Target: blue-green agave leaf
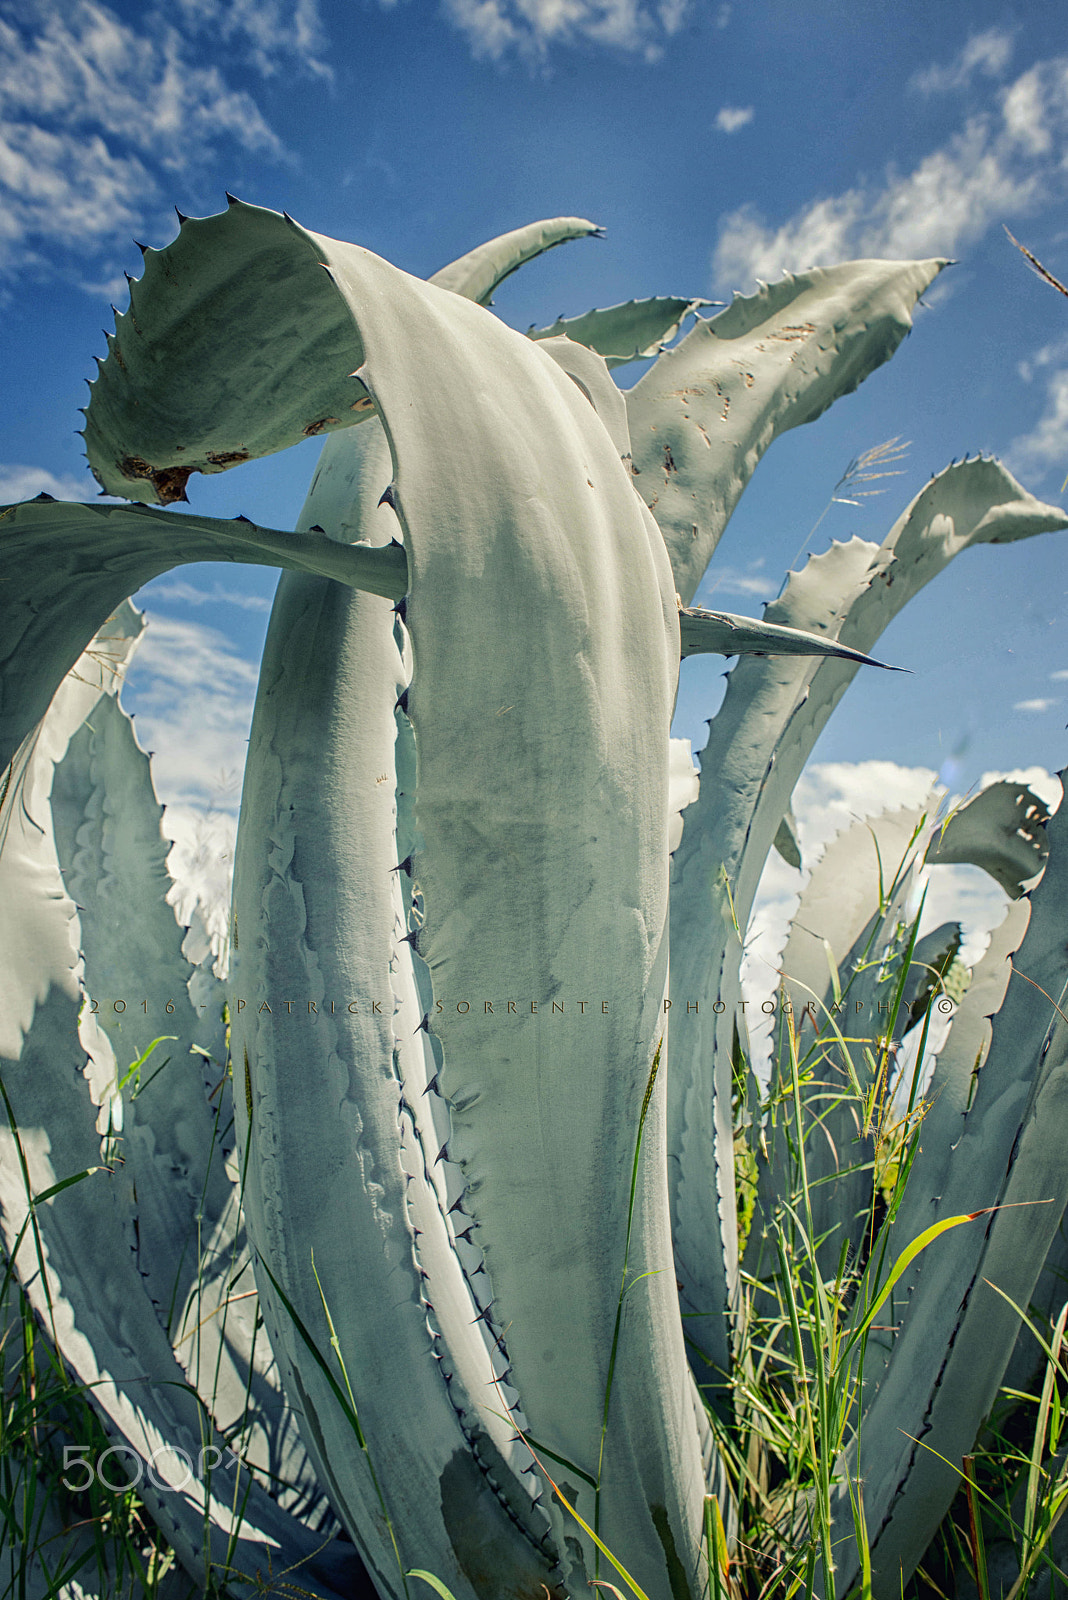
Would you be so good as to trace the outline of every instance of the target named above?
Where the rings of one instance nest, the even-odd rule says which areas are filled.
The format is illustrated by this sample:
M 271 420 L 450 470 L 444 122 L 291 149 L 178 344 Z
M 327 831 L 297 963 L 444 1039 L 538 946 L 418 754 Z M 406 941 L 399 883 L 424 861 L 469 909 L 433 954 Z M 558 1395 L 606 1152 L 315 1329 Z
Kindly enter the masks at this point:
M 604 233 L 600 227 L 583 219 L 564 217 L 532 223 L 488 241 L 439 270 L 430 280 L 441 287 L 482 305 L 487 305 L 499 284 L 523 265 L 548 250 L 566 242 L 585 237 L 600 237 Z
M 874 1136 L 864 1106 L 871 1084 L 864 1044 L 875 1054 L 875 1040 L 889 1028 L 890 985 L 880 982 L 882 960 L 902 918 L 930 834 L 921 811 L 903 808 L 851 826 L 829 843 L 803 892 L 781 960 L 783 1002 L 792 1008 L 802 1079 L 800 1087 L 809 1196 L 818 1259 L 825 1276 L 834 1277 L 843 1242 L 849 1241 L 852 1260 L 862 1238 L 873 1191 Z M 772 1089 L 780 1094 L 761 1142 L 768 1158 L 758 1157 L 757 1203 L 746 1249 L 746 1269 L 757 1275 L 779 1269 L 772 1227 L 781 1214 L 777 1204 L 797 1191 L 799 1178 L 789 1147 L 796 1140 L 790 1052 L 784 1029 L 773 1037 Z
M 329 580 L 283 575 L 268 634 L 250 742 L 236 860 L 230 1010 L 239 1120 L 247 1153 L 244 1199 L 250 1229 L 271 1276 L 259 1274 L 265 1313 L 286 1386 L 298 1400 L 315 1465 L 383 1593 L 404 1593 L 394 1538 L 405 1564 L 427 1558 L 461 1600 L 474 1593 L 465 1567 L 489 1560 L 503 1583 L 555 1583 L 547 1522 L 519 1477 L 510 1423 L 493 1385 L 506 1363 L 493 1361 L 464 1268 L 471 1227 L 450 1214 L 441 1152 L 449 1131 L 415 989 L 397 837 L 397 744 L 408 725 L 395 706 L 411 674 L 400 647 L 400 625 L 387 601 L 344 591 Z M 398 522 L 380 496 L 392 473 L 381 425 L 370 426 L 328 441 L 300 522 L 329 521 L 353 536 L 388 543 Z M 338 1356 L 351 1378 L 366 1455 L 326 1373 L 309 1352 L 286 1302 L 342 1381 L 331 1348 L 324 1298 L 339 1341 Z
M 1068 1027 L 1062 1015 L 1068 982 L 1068 957 L 1063 940 L 1063 905 L 1068 886 L 1068 812 L 1062 807 L 1047 827 L 1049 854 L 1044 878 L 1031 895 L 1031 915 L 1025 936 L 1014 956 L 1005 999 L 993 1023 L 988 1052 L 976 1071 L 970 1101 L 947 1130 L 948 1112 L 924 1132 L 906 1193 L 913 1192 L 912 1215 L 923 1202 L 927 1226 L 947 1217 L 994 1206 L 995 1212 L 937 1242 L 920 1268 L 907 1303 L 898 1301 L 879 1320 L 900 1325 L 884 1370 L 870 1378 L 861 1431 L 865 1513 L 868 1520 L 876 1590 L 908 1579 L 957 1489 L 957 1461 L 972 1448 L 981 1423 L 992 1405 L 1019 1331 L 1019 1318 L 1004 1296 L 1023 1308 L 1032 1294 L 1064 1213 L 1062 1133 L 1068 1097 Z M 839 1590 L 849 1586 L 853 1561 L 844 1545 Z M 909 1240 L 899 1216 L 891 1243 L 891 1257 Z M 837 1512 L 838 1533 L 852 1520 L 843 1493 Z
M 848 661 L 742 660 L 729 673 L 727 692 L 701 757 L 702 772 L 713 776 L 684 815 L 683 839 L 672 861 L 673 986 L 701 1006 L 674 1041 L 669 1089 L 669 1167 L 676 1259 L 689 1338 L 716 1370 L 728 1371 L 737 1265 L 730 1068 L 734 1019 L 740 1016 L 740 929 L 746 928 L 761 873 L 789 799 L 816 739 L 858 668 Z M 995 460 L 976 459 L 953 465 L 930 481 L 897 521 L 881 547 L 855 538 L 811 559 L 766 610 L 765 620 L 828 634 L 853 648 L 870 651 L 883 629 L 913 594 L 970 544 L 1004 542 L 1068 527 L 1068 515 L 1031 497 Z M 708 1150 L 714 1151 L 714 1181 L 708 1170 Z
M 416 871 L 426 919 L 417 939 L 434 987 L 431 1027 L 443 1049 L 440 1085 L 452 1115 L 448 1157 L 464 1175 L 463 1207 L 484 1257 L 494 1300 L 485 1314 L 506 1341 L 518 1403 L 534 1439 L 596 1476 L 615 1313 L 628 1236 L 628 1186 L 640 1110 L 659 1033 L 666 972 L 667 739 L 678 662 L 677 603 L 661 539 L 633 491 L 614 441 L 583 394 L 546 354 L 472 305 L 401 275 L 363 250 L 316 240 L 358 324 L 365 357 L 359 374 L 383 419 L 393 463 L 392 502 L 403 530 L 411 577 L 405 616 L 416 670 L 405 701 L 417 742 Z M 662 1586 L 669 1544 L 685 1570 L 698 1570 L 705 1464 L 684 1362 L 662 1190 L 663 1106 L 655 1094 L 645 1125 L 627 1266 L 641 1282 L 629 1296 L 614 1366 L 598 1519 L 590 1489 L 579 1489 L 580 1509 L 642 1583 Z M 569 1585 L 581 1581 L 593 1558 L 558 1505 L 547 1506 Z M 458 401 L 446 422 L 431 399 L 446 379 Z M 568 1204 L 575 1172 L 587 1175 L 582 1203 Z M 540 1286 L 549 1273 L 558 1289 L 549 1304 Z M 487 648 L 487 616 L 503 644 Z
M 865 665 L 885 667 L 884 663 L 839 643 L 834 639 L 808 631 L 727 613 L 712 612 L 701 608 L 683 608 L 680 613 L 681 657 L 704 653 L 717 653 L 725 656 L 744 655 L 784 655 L 833 656 Z
M 109 1166 L 113 1149 L 102 1136 L 115 1121 L 117 1065 L 111 1043 L 85 1002 L 78 916 L 61 877 L 49 801 L 55 769 L 73 736 L 104 695 L 112 695 L 139 621 L 127 605 L 63 685 L 48 714 L 21 747 L 0 800 L 0 891 L 10 912 L 0 924 L 0 1070 L 18 1134 L 5 1125 L 0 1133 L 0 1213 L 5 1241 L 35 1312 L 80 1383 L 88 1386 L 110 1432 L 155 1466 L 140 1491 L 186 1569 L 206 1580 L 209 1562 L 217 1571 L 232 1562 L 235 1591 L 252 1591 L 274 1562 L 300 1568 L 303 1587 L 324 1599 L 350 1592 L 364 1580 L 350 1547 L 331 1546 L 276 1505 L 242 1470 L 239 1476 L 179 1363 L 128 1244 L 125 1183 Z M 80 1171 L 92 1175 L 41 1207 L 31 1199 Z M 196 1463 L 208 1445 L 216 1462 L 209 1491 Z M 231 1508 L 245 1503 L 240 1526 Z
M 1003 781 L 988 786 L 967 803 L 957 808 L 931 843 L 927 856 L 928 865 L 963 863 L 982 867 L 1014 899 L 1020 898 L 1027 883 L 1043 870 L 1047 852 L 1045 825 L 1050 814 L 1043 801 L 1022 784 Z
M 190 474 L 219 472 L 315 436 L 351 426 L 369 416 L 374 407 L 355 371 L 363 357 L 356 327 L 328 280 L 315 239 L 276 212 L 235 201 L 225 214 L 183 222 L 179 236 L 163 251 L 146 250 L 143 277 L 131 282 L 129 311 L 117 315 L 106 358 L 92 384 L 85 430 L 87 458 L 104 491 L 126 498 L 166 504 L 183 499 Z M 578 218 L 535 223 L 483 246 L 440 272 L 441 285 L 482 301 L 508 273 L 555 244 L 598 231 Z M 165 386 L 158 381 L 161 368 L 169 373 Z
M 528 330 L 528 338 L 539 341 L 563 335 L 598 352 L 611 368 L 639 359 L 657 356 L 676 335 L 685 319 L 715 302 L 699 298 L 651 297 L 589 312 L 573 317 L 561 317 L 548 327 Z
M 892 355 L 910 328 L 913 304 L 946 263 L 934 259 L 926 262 L 858 261 L 790 276 L 747 297 L 737 296 L 726 310 L 697 324 L 676 347 L 663 353 L 627 396 L 637 486 L 662 530 L 683 604 L 691 602 L 728 519 L 765 450 L 781 432 L 814 419 Z
M 140 506 L 95 506 L 41 499 L 0 508 L 0 546 L 5 566 L 5 583 L 0 608 L 0 771 L 10 762 L 17 747 L 44 715 L 56 689 L 112 613 L 149 579 L 189 561 L 235 561 L 315 572 L 398 599 L 407 583 L 403 550 L 374 551 L 346 546 L 318 531 L 298 534 L 262 529 L 242 519 L 232 521 L 170 514 Z

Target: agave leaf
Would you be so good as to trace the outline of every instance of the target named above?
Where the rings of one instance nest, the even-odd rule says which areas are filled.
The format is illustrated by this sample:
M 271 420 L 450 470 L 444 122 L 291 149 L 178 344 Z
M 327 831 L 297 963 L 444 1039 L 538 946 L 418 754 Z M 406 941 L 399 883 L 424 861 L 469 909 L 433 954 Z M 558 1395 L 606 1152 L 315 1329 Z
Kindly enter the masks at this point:
M 814 1241 L 822 1270 L 832 1277 L 845 1240 L 855 1252 L 861 1240 L 872 1194 L 873 1132 L 866 1124 L 864 1100 L 871 1086 L 863 1048 L 885 1032 L 889 1022 L 887 986 L 879 982 L 882 958 L 900 920 L 919 865 L 927 835 L 918 836 L 924 813 L 905 808 L 853 825 L 830 842 L 804 889 L 781 961 L 783 998 L 792 1006 L 798 1053 L 804 1080 L 800 1087 Z M 780 1036 L 771 1085 L 783 1097 L 765 1133 L 768 1161 L 758 1160 L 757 1203 L 746 1251 L 746 1268 L 759 1276 L 780 1202 L 797 1187 L 788 1146 L 797 1140 L 791 1091 L 791 1061 L 786 1039 Z M 832 965 L 841 983 L 840 1001 L 830 974 Z M 775 1271 L 779 1263 L 772 1243 L 770 1260 Z
M 407 585 L 403 550 L 354 549 L 318 533 L 290 534 L 259 528 L 253 523 L 169 514 L 138 506 L 92 506 L 59 502 L 44 498 L 0 509 L 0 540 L 6 574 L 0 620 L 3 697 L 0 703 L 0 771 L 9 763 L 17 747 L 44 714 L 58 686 L 114 610 L 149 579 L 189 561 L 237 561 L 315 572 L 398 599 Z
M 773 846 L 784 861 L 793 868 L 801 869 L 802 859 L 798 836 L 797 824 L 792 809 L 788 806 L 780 823 L 773 842 Z
M 325 1597 L 357 1591 L 365 1579 L 349 1549 L 318 1549 L 323 1540 L 289 1516 L 243 1475 L 239 1489 L 222 1440 L 207 1424 L 151 1302 L 126 1236 L 124 1185 L 103 1163 L 99 1123 L 114 1100 L 115 1058 L 107 1037 L 83 1005 L 79 918 L 60 877 L 49 803 L 54 771 L 72 735 L 105 694 L 112 693 L 138 621 L 128 606 L 62 687 L 49 714 L 20 749 L 0 803 L 0 879 L 5 905 L 17 909 L 0 924 L 3 984 L 0 1018 L 0 1070 L 18 1135 L 5 1125 L 1 1134 L 0 1207 L 6 1249 L 14 1258 L 33 1309 L 81 1383 L 89 1386 L 109 1429 L 155 1466 L 140 1490 L 188 1570 L 205 1578 L 207 1563 L 232 1566 L 253 1585 L 257 1574 L 267 1577 L 265 1548 L 287 1565 L 298 1565 L 307 1591 Z M 86 1170 L 92 1176 L 31 1212 L 29 1199 Z M 196 1466 L 201 1447 L 211 1445 L 217 1462 L 209 1496 Z M 244 1519 L 239 1528 L 228 1506 L 244 1502 Z
M 524 264 L 557 245 L 584 237 L 602 237 L 603 229 L 580 218 L 558 218 L 530 224 L 486 242 L 439 270 L 430 281 L 443 288 L 482 305 L 486 305 L 499 284 Z
M 965 863 L 983 867 L 1014 900 L 1022 896 L 1026 883 L 1041 871 L 1048 853 L 1044 826 L 1050 814 L 1043 801 L 1023 785 L 1005 781 L 992 784 L 954 812 L 932 843 L 927 858 L 929 865 Z
M 585 399 L 541 350 L 463 301 L 406 278 L 364 252 L 319 239 L 316 243 L 358 322 L 366 359 L 360 374 L 384 421 L 394 465 L 393 501 L 404 530 L 412 582 L 405 615 L 418 667 L 406 700 L 418 748 L 417 870 L 427 918 L 419 939 L 442 1010 L 430 1019 L 444 1049 L 440 1083 L 453 1112 L 449 1155 L 465 1173 L 464 1204 L 488 1264 L 494 1332 L 506 1328 L 513 1383 L 532 1435 L 591 1475 L 597 1471 L 612 1325 L 627 1232 L 626 1174 L 657 1034 L 665 979 L 667 738 L 678 653 L 675 596 L 658 532 L 644 517 L 613 443 Z M 662 1583 L 668 1535 L 685 1567 L 700 1558 L 701 1450 L 685 1374 L 658 1171 L 663 1155 L 663 1119 L 656 1096 L 646 1126 L 629 1261 L 642 1286 L 628 1297 L 605 1446 L 599 1532 L 643 1582 Z M 421 402 L 445 376 L 459 403 L 444 432 L 434 407 Z M 552 1507 L 557 1544 L 576 1563 L 573 1527 Z M 588 1199 L 577 1211 L 566 1204 L 574 1172 L 587 1173 Z M 456 1005 L 502 1005 L 512 999 L 516 1013 L 482 1012 L 473 1023 Z M 508 648 L 486 652 L 486 616 L 502 629 Z M 536 889 L 501 901 L 500 873 Z M 550 1269 L 559 1291 L 550 1306 L 538 1286 Z M 621 638 L 607 620 L 622 608 L 630 624 Z M 571 1001 L 563 1029 L 550 1006 Z M 594 1003 L 605 1029 L 588 1029 Z
M 434 1161 L 448 1136 L 415 990 L 397 862 L 395 741 L 405 735 L 393 708 L 408 679 L 388 602 L 346 592 L 322 578 L 283 576 L 272 616 L 250 743 L 236 865 L 231 1008 L 238 1112 L 248 1149 L 245 1203 L 251 1231 L 273 1277 L 260 1276 L 265 1312 L 288 1391 L 298 1397 L 315 1463 L 384 1593 L 401 1593 L 401 1577 L 378 1491 L 407 1564 L 421 1553 L 461 1599 L 472 1592 L 463 1564 L 481 1557 L 517 1583 L 553 1582 L 552 1562 L 539 1548 L 549 1529 L 509 1462 L 511 1429 L 481 1411 L 506 1363 L 492 1361 L 463 1264 L 445 1173 Z M 388 543 L 397 526 L 393 512 L 379 501 L 392 469 L 381 426 L 329 440 L 300 521 L 343 521 L 351 535 Z M 326 1375 L 309 1353 L 277 1290 L 281 1290 L 324 1355 L 331 1356 L 327 1303 L 369 1451 L 365 1458 Z
M 813 632 L 726 613 L 711 612 L 700 608 L 687 608 L 680 611 L 681 653 L 683 657 L 700 653 L 718 653 L 726 656 L 743 655 L 783 655 L 832 656 L 895 671 L 869 656 Z
M 203 219 L 186 219 L 177 238 L 163 251 L 146 250 L 143 277 L 130 283 L 130 310 L 116 316 L 116 329 L 92 389 L 84 436 L 90 465 L 105 491 L 131 499 L 167 504 L 183 498 L 191 472 L 219 472 L 311 437 L 351 426 L 370 415 L 373 405 L 355 372 L 363 357 L 356 327 L 325 275 L 314 238 L 272 211 L 234 201 L 226 213 Z M 578 218 L 532 224 L 480 247 L 440 272 L 441 285 L 482 301 L 510 272 L 551 246 L 598 230 Z M 161 365 L 169 372 L 165 387 L 158 382 Z
M 172 886 L 149 764 L 115 695 L 105 694 L 73 736 L 51 783 L 51 817 L 66 891 L 77 904 L 85 980 L 100 1026 L 110 1042 L 121 1088 L 111 1091 L 118 1164 L 112 1188 L 125 1191 L 126 1235 L 148 1294 L 183 1366 L 219 1426 L 233 1426 L 251 1406 L 255 1420 L 244 1433 L 245 1456 L 285 1480 L 289 1500 L 311 1509 L 320 1496 L 275 1373 L 266 1335 L 255 1338 L 255 1307 L 242 1298 L 231 1305 L 230 1286 L 246 1274 L 235 1294 L 246 1295 L 253 1287 L 236 1194 L 224 1167 L 225 1156 L 233 1149 L 232 1103 L 227 1121 L 219 1102 L 226 1071 L 225 1045 L 205 1075 L 204 1040 L 222 1031 L 222 1015 L 209 1019 L 194 1009 L 189 989 L 195 971 L 182 952 L 184 934 L 167 899 Z M 135 640 L 141 621 L 127 601 L 118 614 L 131 616 Z M 131 1076 L 130 1063 L 144 1059 L 144 1066 Z
M 569 318 L 560 317 L 550 326 L 539 329 L 532 327 L 527 336 L 536 341 L 565 336 L 599 353 L 610 369 L 637 359 L 654 357 L 675 337 L 686 318 L 714 302 L 699 298 L 651 297 L 589 312 Z
M 565 337 L 540 341 L 540 348 L 550 355 L 569 376 L 593 407 L 610 436 L 620 457 L 630 464 L 630 440 L 625 401 L 609 375 L 604 360 L 592 350 Z
M 970 1448 L 995 1396 L 1019 1330 L 1019 1319 L 1003 1296 L 1024 1307 L 1031 1296 L 1064 1212 L 1062 1136 L 1068 1096 L 1068 1028 L 1058 1010 L 1068 986 L 1068 954 L 1064 949 L 1062 912 L 1068 884 L 1068 815 L 1062 810 L 1048 825 L 1049 858 L 1043 881 L 1031 894 L 1031 922 L 1012 964 L 1016 972 L 992 1028 L 989 1052 L 978 1071 L 973 1096 L 952 1137 L 952 1155 L 932 1127 L 923 1133 L 923 1153 L 908 1180 L 918 1206 L 927 1198 L 926 1223 L 989 1206 L 1001 1208 L 977 1228 L 955 1230 L 919 1274 L 904 1315 L 883 1313 L 883 1321 L 902 1323 L 862 1425 L 866 1509 L 876 1584 L 907 1580 L 958 1486 L 955 1464 Z M 894 1228 L 890 1260 L 908 1240 L 899 1219 Z M 847 1551 L 838 1577 L 842 1592 L 849 1585 L 851 1561 Z
M 816 418 L 836 399 L 849 392 L 893 354 L 911 326 L 912 305 L 946 263 L 932 260 L 923 262 L 860 261 L 789 276 L 749 297 L 736 296 L 730 306 L 713 318 L 699 321 L 676 348 L 665 352 L 627 395 L 637 486 L 662 528 L 682 602 L 690 604 L 730 515 L 765 449 L 781 432 Z
M 729 674 L 727 692 L 701 757 L 702 772 L 713 775 L 685 815 L 683 838 L 672 864 L 673 987 L 698 1003 L 701 1011 L 676 1032 L 669 1083 L 669 1164 L 676 1260 L 689 1336 L 717 1370 L 729 1369 L 729 1309 L 734 1301 L 737 1266 L 730 1067 L 734 1021 L 740 1014 L 740 929 L 747 925 L 761 871 L 794 787 L 822 727 L 858 668 L 848 661 L 741 660 Z M 854 539 L 809 560 L 765 613 L 767 621 L 824 632 L 853 648 L 869 650 L 904 603 L 961 551 L 973 543 L 1001 542 L 1068 527 L 1068 517 L 1060 508 L 1042 505 L 993 460 L 957 463 L 932 480 L 911 503 L 880 547 Z M 708 1171 L 708 1150 L 714 1153 L 714 1182 Z M 724 1004 L 718 1020 L 711 1007 L 716 1000 Z M 721 1239 L 721 1250 L 709 1249 L 708 1239 Z
M 170 846 L 161 833 L 162 810 L 154 794 L 147 760 L 115 698 L 106 695 L 73 737 L 52 785 L 52 813 L 58 857 L 67 892 L 78 906 L 86 985 L 117 1062 L 121 1081 L 131 1064 L 148 1054 L 144 1066 L 124 1087 L 121 1141 L 125 1179 L 136 1196 L 137 1257 L 149 1292 L 167 1324 L 189 1292 L 197 1274 L 197 1216 L 203 1214 L 210 1230 L 233 1201 L 203 1080 L 201 1058 L 190 1053 L 200 1034 L 187 987 L 192 971 L 181 950 L 184 935 L 166 898 L 172 886 L 165 862 Z

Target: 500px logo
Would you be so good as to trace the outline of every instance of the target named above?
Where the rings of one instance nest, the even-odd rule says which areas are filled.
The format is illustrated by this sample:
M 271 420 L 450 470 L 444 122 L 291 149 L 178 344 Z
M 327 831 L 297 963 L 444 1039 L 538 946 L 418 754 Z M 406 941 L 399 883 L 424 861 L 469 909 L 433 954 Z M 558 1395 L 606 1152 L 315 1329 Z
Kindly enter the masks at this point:
M 94 1481 L 113 1493 L 124 1493 L 139 1486 L 146 1475 L 150 1484 L 159 1492 L 179 1492 L 195 1481 L 200 1483 L 214 1470 L 225 1464 L 239 1471 L 243 1463 L 232 1451 L 212 1444 L 198 1451 L 195 1460 L 191 1453 L 180 1447 L 160 1446 L 145 1461 L 130 1444 L 120 1443 L 106 1449 L 93 1460 L 89 1460 L 89 1446 L 65 1445 L 63 1451 L 64 1476 L 60 1480 L 69 1491 L 79 1493 L 89 1489 Z M 117 1481 L 105 1470 L 112 1458 L 120 1455 L 130 1458 L 136 1474 Z M 185 1475 L 179 1483 L 162 1477 L 157 1471 L 157 1458 L 166 1458 L 168 1465 L 185 1467 Z M 72 1480 L 67 1475 L 78 1470 L 85 1474 Z

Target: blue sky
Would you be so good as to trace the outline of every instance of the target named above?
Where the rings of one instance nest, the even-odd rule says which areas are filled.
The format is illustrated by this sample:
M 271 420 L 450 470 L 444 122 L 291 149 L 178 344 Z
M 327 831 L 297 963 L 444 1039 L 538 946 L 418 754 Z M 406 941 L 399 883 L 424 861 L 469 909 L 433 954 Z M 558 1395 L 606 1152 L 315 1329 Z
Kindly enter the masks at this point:
M 699 598 L 756 616 L 803 550 L 849 459 L 893 436 L 911 443 L 881 496 L 827 510 L 811 547 L 857 534 L 878 540 L 931 473 L 969 451 L 999 454 L 1030 490 L 1059 504 L 1068 466 L 1068 302 L 1034 277 L 1002 232 L 1006 223 L 1061 278 L 1068 279 L 1068 19 L 1061 4 L 824 0 L 171 0 L 164 6 L 64 0 L 0 0 L 0 278 L 5 330 L 5 398 L 0 444 L 0 500 L 48 492 L 89 499 L 95 493 L 74 432 L 113 303 L 126 304 L 125 273 L 141 270 L 135 239 L 159 248 L 175 234 L 174 206 L 196 216 L 223 209 L 223 191 L 288 212 L 313 230 L 356 241 L 423 276 L 483 239 L 538 217 L 572 213 L 603 224 L 607 239 L 570 244 L 508 281 L 496 310 L 517 327 L 655 292 L 727 297 L 781 271 L 863 255 L 955 257 L 893 362 L 821 419 L 774 444 L 730 525 Z M 1053 534 L 1015 547 L 971 551 L 921 595 L 885 636 L 880 652 L 913 675 L 862 673 L 817 748 L 816 760 L 945 768 L 963 788 L 993 769 L 1064 765 L 1068 750 L 1068 543 Z M 258 569 L 182 568 L 141 593 L 152 621 L 126 696 L 144 742 L 160 751 L 158 782 L 166 799 L 233 808 L 273 575 Z M 193 509 L 292 527 L 319 447 L 303 448 L 189 485 Z M 719 697 L 722 663 L 715 657 L 685 671 L 676 731 L 695 740 Z

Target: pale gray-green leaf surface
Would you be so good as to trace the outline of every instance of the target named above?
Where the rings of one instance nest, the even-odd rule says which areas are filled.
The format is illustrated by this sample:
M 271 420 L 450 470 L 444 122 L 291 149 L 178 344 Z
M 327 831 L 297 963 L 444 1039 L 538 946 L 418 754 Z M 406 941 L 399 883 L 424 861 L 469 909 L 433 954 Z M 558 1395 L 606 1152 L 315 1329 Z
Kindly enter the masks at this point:
M 701 1012 L 675 1031 L 672 1054 L 669 1163 L 676 1259 L 689 1337 L 716 1369 L 727 1370 L 730 1359 L 730 1326 L 737 1262 L 730 1093 L 731 1033 L 741 997 L 739 927 L 745 929 L 765 860 L 798 778 L 819 733 L 858 669 L 850 662 L 743 658 L 729 675 L 727 693 L 701 757 L 702 783 L 699 799 L 686 811 L 682 843 L 674 856 L 672 884 L 673 986 L 701 1005 Z M 998 462 L 980 459 L 952 465 L 925 487 L 895 524 L 881 547 L 855 539 L 811 559 L 766 611 L 766 620 L 829 634 L 854 648 L 869 650 L 896 612 L 958 553 L 973 543 L 1003 542 L 1068 527 L 1068 515 L 1030 496 Z M 715 1151 L 715 1183 L 708 1182 L 708 1148 Z M 718 1019 L 711 1011 L 716 1000 L 725 1006 Z
M 819 416 L 833 401 L 852 390 L 894 352 L 910 328 L 913 304 L 945 264 L 943 260 L 920 262 L 859 261 L 787 276 L 749 296 L 739 296 L 717 316 L 699 322 L 676 347 L 663 353 L 627 396 L 637 486 L 662 530 L 683 604 L 691 603 L 724 528 L 764 451 L 778 434 Z
M 537 341 L 563 335 L 598 352 L 610 369 L 637 359 L 655 357 L 678 332 L 684 320 L 699 309 L 712 303 L 702 299 L 667 297 L 652 297 L 569 317 L 561 317 L 548 327 L 529 330 L 528 337 Z
M 18 1252 L 18 1269 L 34 1309 L 81 1383 L 88 1385 L 108 1427 L 155 1465 L 140 1491 L 189 1572 L 205 1575 L 205 1559 L 231 1567 L 238 1592 L 268 1572 L 270 1561 L 300 1565 L 303 1588 L 324 1598 L 358 1591 L 363 1577 L 349 1550 L 330 1548 L 243 1477 L 239 1489 L 222 1440 L 212 1431 L 190 1389 L 129 1248 L 125 1187 L 106 1166 L 100 1137 L 115 1099 L 116 1062 L 109 1040 L 87 1009 L 83 1014 L 78 914 L 64 887 L 56 853 L 49 800 L 54 770 L 73 735 L 104 694 L 112 693 L 130 642 L 131 608 L 127 607 L 64 684 L 47 716 L 21 748 L 0 806 L 0 888 L 6 906 L 18 909 L 0 922 L 0 958 L 5 977 L 0 1008 L 0 1064 L 19 1130 L 18 1145 L 5 1123 L 1 1133 L 0 1206 L 6 1247 L 10 1252 L 26 1218 L 30 1197 L 81 1171 L 92 1174 L 36 1211 Z M 196 1466 L 202 1445 L 218 1451 L 210 1495 Z M 248 1492 L 240 1527 L 229 1509 Z
M 20 743 L 44 714 L 57 687 L 110 615 L 147 580 L 186 562 L 237 561 L 319 573 L 397 599 L 407 586 L 405 563 L 401 550 L 374 551 L 347 547 L 319 533 L 292 534 L 263 529 L 242 520 L 227 521 L 158 511 L 142 506 L 94 506 L 40 499 L 0 509 L 0 547 L 6 568 L 0 609 L 0 769 L 6 766 Z

